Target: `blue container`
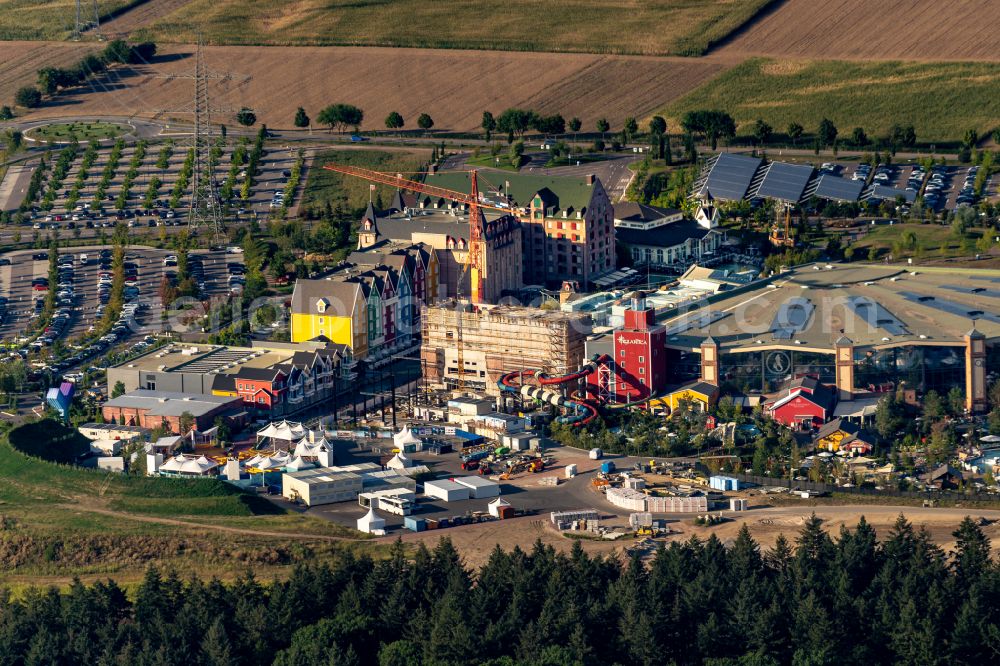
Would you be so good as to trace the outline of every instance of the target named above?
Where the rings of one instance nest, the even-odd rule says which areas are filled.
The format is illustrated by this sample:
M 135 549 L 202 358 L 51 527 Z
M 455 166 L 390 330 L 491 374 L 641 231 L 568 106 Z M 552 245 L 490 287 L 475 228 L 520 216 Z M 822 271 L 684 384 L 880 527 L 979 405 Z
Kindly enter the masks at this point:
M 426 519 L 408 516 L 404 518 L 404 527 L 409 530 L 416 532 L 421 532 L 426 530 Z
M 610 461 L 605 461 L 607 462 L 602 463 L 600 468 L 602 473 L 609 474 L 615 472 L 615 466 L 614 462 Z

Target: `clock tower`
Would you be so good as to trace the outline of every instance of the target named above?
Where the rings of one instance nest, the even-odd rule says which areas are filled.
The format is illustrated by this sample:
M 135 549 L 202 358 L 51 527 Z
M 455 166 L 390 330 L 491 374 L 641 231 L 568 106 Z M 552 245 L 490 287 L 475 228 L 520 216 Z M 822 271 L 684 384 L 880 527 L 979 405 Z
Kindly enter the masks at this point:
M 964 335 L 966 346 L 966 385 L 965 389 L 966 399 L 966 409 L 971 413 L 981 413 L 987 411 L 986 378 L 986 345 L 985 335 L 974 328 Z

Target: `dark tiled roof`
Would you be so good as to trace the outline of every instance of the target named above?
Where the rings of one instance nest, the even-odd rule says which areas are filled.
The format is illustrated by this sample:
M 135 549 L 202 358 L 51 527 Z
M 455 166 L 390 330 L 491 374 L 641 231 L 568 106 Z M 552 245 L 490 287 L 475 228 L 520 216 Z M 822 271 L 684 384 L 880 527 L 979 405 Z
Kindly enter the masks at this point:
M 635 202 L 622 202 L 614 204 L 614 216 L 616 220 L 635 222 L 652 222 L 667 217 L 672 217 L 682 213 L 679 210 L 670 208 L 662 208 Z
M 690 240 L 700 240 L 710 233 L 710 230 L 703 227 L 693 220 L 684 220 L 647 230 L 619 227 L 615 228 L 616 241 L 630 245 L 639 246 L 672 247 L 683 244 Z
M 295 282 L 291 303 L 292 312 L 318 314 L 316 304 L 319 299 L 324 298 L 330 303 L 326 313 L 330 316 L 346 316 L 354 311 L 356 301 L 360 293 L 359 284 L 348 280 L 314 280 L 300 279 Z
M 240 368 L 239 372 L 234 375 L 239 379 L 257 381 L 273 381 L 281 371 L 286 373 L 279 365 L 271 368 L 256 368 L 246 367 Z
M 227 374 L 216 374 L 212 384 L 211 389 L 214 391 L 220 391 L 231 392 L 235 391 L 235 376 Z

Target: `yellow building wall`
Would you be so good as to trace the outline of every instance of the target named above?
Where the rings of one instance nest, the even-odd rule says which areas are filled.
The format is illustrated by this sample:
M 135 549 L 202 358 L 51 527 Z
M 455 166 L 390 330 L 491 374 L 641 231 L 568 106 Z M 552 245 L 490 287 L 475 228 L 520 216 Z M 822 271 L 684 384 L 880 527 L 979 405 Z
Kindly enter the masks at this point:
M 705 411 L 715 403 L 708 395 L 699 392 L 688 390 L 684 390 L 665 395 L 666 401 L 672 412 L 678 408 L 680 401 L 685 400 L 691 404 L 700 403 Z
M 342 316 L 332 316 L 292 313 L 291 318 L 291 341 L 295 343 L 307 341 L 320 335 L 325 336 L 335 343 L 349 345 L 357 355 L 356 342 L 353 335 L 352 317 Z M 319 323 L 322 317 L 323 323 Z
M 818 443 L 818 448 L 826 449 L 832 452 L 838 452 L 841 443 L 846 436 L 845 432 L 839 430 L 825 437 L 820 439 Z

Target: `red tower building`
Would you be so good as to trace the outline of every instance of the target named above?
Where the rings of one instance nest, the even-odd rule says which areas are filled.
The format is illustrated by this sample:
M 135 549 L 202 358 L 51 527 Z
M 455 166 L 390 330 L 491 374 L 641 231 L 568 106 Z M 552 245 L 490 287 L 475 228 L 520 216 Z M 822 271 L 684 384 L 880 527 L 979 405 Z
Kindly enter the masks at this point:
M 655 310 L 647 306 L 641 291 L 632 295 L 630 307 L 624 311 L 624 326 L 613 333 L 614 347 L 614 360 L 610 387 L 613 400 L 620 403 L 641 400 L 661 392 L 666 386 L 666 376 L 665 327 L 655 324 Z M 597 382 L 597 375 L 591 375 L 591 382 Z

